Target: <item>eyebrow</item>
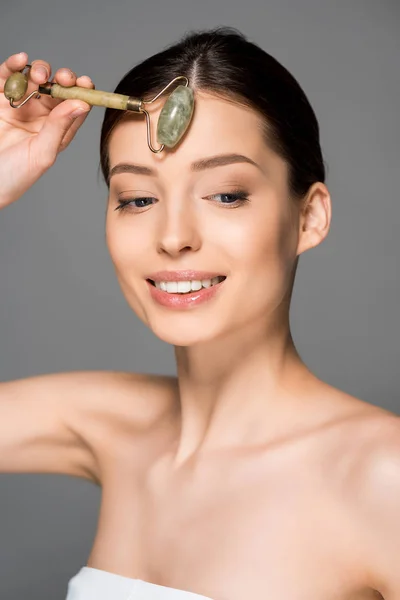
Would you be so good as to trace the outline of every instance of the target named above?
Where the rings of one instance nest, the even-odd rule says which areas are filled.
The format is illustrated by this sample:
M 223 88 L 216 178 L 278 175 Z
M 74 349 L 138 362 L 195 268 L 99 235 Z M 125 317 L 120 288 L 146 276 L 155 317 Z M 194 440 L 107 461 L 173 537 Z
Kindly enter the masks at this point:
M 232 154 L 223 154 L 201 159 L 194 162 L 190 165 L 190 170 L 193 172 L 199 172 L 208 169 L 236 163 L 248 163 L 255 166 L 264 173 L 263 169 L 255 161 L 244 155 L 230 153 Z M 110 170 L 109 179 L 114 175 L 121 173 L 132 173 L 141 175 L 156 176 L 157 172 L 153 169 L 147 166 L 130 163 L 119 163 Z

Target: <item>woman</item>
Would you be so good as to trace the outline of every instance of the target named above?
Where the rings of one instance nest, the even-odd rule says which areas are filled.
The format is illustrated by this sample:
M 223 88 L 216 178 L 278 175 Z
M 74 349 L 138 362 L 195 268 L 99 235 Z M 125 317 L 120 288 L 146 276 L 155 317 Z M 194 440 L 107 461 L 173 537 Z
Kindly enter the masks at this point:
M 290 301 L 299 255 L 323 242 L 329 232 L 331 209 L 315 114 L 298 83 L 276 60 L 231 27 L 187 34 L 181 41 L 136 66 L 122 80 L 114 92 L 150 98 L 177 75 L 186 75 L 195 94 L 195 112 L 188 131 L 177 147 L 154 155 L 147 146 L 146 124 L 142 116 L 106 109 L 101 135 L 101 168 L 109 191 L 106 225 L 107 242 L 120 284 L 128 304 L 159 338 L 175 346 L 178 378 L 115 372 L 85 372 L 40 376 L 0 384 L 1 471 L 65 473 L 97 482 L 103 490 L 97 535 L 87 565 L 69 583 L 68 600 L 132 600 L 204 598 L 226 600 L 260 598 L 337 600 L 400 597 L 398 558 L 400 554 L 400 430 L 398 416 L 331 387 L 311 373 L 295 348 L 289 325 Z M 68 146 L 91 109 L 83 102 L 45 98 L 13 111 L 2 94 L 0 141 L 1 206 L 6 206 L 22 195 L 55 161 L 58 154 Z M 28 93 L 50 77 L 51 67 L 45 60 L 34 60 Z M 9 75 L 27 65 L 27 54 L 10 56 L 0 67 L 1 86 Z M 94 87 L 90 79 L 59 70 L 53 79 L 61 84 Z M 153 139 L 164 97 L 150 107 Z M 74 113 L 78 106 L 87 110 L 83 115 Z

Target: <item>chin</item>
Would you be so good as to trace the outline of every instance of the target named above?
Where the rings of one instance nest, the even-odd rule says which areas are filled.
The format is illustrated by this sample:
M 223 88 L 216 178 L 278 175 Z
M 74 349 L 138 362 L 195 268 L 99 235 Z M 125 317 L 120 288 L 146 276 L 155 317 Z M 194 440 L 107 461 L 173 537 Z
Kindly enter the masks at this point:
M 204 318 L 196 315 L 196 319 L 191 319 L 187 311 L 184 315 L 175 313 L 175 315 L 168 316 L 163 320 L 158 317 L 150 320 L 146 323 L 156 337 L 169 344 L 176 346 L 190 347 L 209 342 L 218 337 L 221 333 L 221 328 L 220 323 L 217 328 L 212 326 L 210 317 L 207 318 L 207 327 L 204 323 Z

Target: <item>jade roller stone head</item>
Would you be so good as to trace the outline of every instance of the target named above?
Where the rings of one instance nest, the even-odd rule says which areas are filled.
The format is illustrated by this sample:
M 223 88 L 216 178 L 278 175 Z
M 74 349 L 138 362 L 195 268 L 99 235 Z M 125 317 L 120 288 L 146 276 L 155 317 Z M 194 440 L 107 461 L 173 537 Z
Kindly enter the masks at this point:
M 6 80 L 4 88 L 4 95 L 8 100 L 13 99 L 11 100 L 19 101 L 26 93 L 28 86 L 28 80 L 26 76 L 21 72 L 16 72 Z
M 171 148 L 177 144 L 185 132 L 191 120 L 194 108 L 194 97 L 193 90 L 187 86 L 179 85 L 168 98 L 160 113 L 157 126 L 157 142 Z

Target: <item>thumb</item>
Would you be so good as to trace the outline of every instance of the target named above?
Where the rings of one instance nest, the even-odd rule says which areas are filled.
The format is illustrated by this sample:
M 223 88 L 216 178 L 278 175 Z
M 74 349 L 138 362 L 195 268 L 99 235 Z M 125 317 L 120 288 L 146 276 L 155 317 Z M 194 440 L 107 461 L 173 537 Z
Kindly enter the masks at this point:
M 51 164 L 55 161 L 64 137 L 74 123 L 77 118 L 90 111 L 90 105 L 82 101 L 73 101 L 65 100 L 56 106 L 49 114 L 45 120 L 41 130 L 34 139 L 35 152 L 38 153 L 45 164 Z

